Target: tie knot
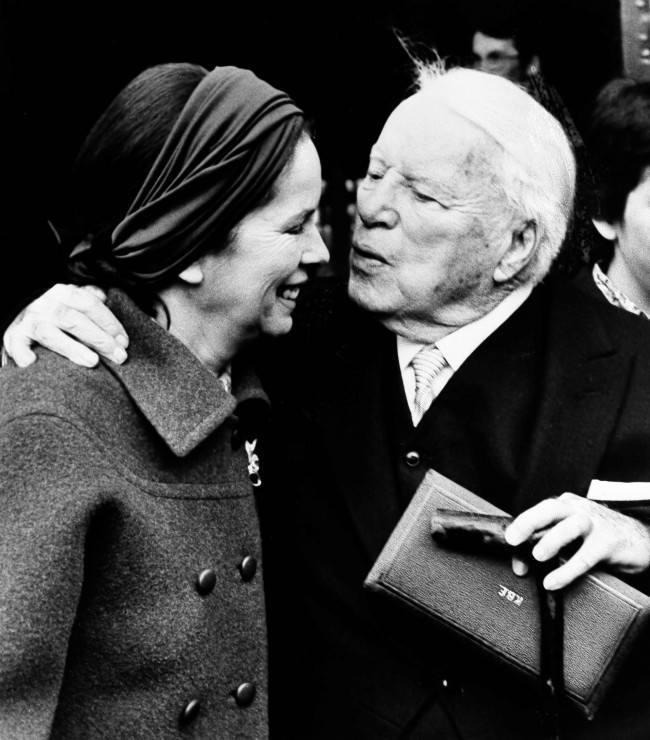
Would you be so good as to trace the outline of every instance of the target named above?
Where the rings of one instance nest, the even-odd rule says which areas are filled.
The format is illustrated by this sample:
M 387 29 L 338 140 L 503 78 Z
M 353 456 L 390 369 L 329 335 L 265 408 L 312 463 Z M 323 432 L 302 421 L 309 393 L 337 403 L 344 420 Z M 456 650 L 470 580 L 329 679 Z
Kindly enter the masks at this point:
M 414 357 L 411 362 L 414 371 L 415 381 L 414 422 L 417 424 L 432 402 L 434 393 L 433 386 L 434 378 L 448 365 L 441 351 L 434 344 L 422 348 Z
M 447 364 L 443 354 L 435 345 L 430 345 L 422 348 L 414 357 L 411 362 L 415 375 L 416 389 L 416 393 L 421 389 L 428 388 L 433 380 Z

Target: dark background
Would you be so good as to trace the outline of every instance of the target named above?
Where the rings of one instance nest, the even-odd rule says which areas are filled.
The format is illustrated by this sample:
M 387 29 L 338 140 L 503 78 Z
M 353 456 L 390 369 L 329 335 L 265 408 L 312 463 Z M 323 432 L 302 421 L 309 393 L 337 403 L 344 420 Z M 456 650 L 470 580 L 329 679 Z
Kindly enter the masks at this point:
M 268 81 L 290 93 L 313 118 L 326 179 L 336 182 L 362 176 L 368 150 L 387 114 L 404 95 L 410 83 L 410 62 L 395 36 L 395 28 L 408 36 L 422 54 L 432 45 L 456 62 L 469 53 L 474 17 L 491 5 L 489 0 L 408 0 L 364 2 L 268 2 L 184 0 L 172 3 L 130 0 L 38 3 L 21 0 L 0 0 L 0 38 L 2 97 L 2 175 L 5 182 L 2 221 L 2 265 L 0 269 L 0 317 L 12 313 L 22 300 L 55 279 L 58 260 L 44 220 L 60 212 L 63 177 L 87 130 L 115 93 L 144 67 L 163 62 L 188 61 L 208 66 L 231 64 L 251 68 Z M 580 128 L 584 125 L 595 93 L 607 80 L 621 73 L 619 0 L 551 0 L 536 2 L 517 2 L 534 22 L 544 73 L 560 92 Z

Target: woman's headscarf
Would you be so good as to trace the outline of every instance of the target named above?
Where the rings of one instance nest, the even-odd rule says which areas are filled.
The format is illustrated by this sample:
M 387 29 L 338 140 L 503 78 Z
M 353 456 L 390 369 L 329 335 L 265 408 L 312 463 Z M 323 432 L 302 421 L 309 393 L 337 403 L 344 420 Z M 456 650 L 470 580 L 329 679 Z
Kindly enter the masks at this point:
M 212 242 L 216 248 L 235 225 L 261 200 L 288 160 L 302 126 L 303 114 L 288 96 L 255 76 L 252 72 L 234 67 L 215 67 L 198 85 L 187 102 L 126 216 L 113 231 L 110 253 L 117 268 L 145 283 L 161 282 L 176 275 L 210 248 Z

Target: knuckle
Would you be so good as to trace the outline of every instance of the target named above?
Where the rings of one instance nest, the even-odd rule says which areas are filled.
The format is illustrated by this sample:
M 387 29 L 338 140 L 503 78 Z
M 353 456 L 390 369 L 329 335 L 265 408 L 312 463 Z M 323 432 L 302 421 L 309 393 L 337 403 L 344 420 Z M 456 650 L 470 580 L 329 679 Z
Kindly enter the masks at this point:
M 52 309 L 51 317 L 52 322 L 59 328 L 66 330 L 69 328 L 72 322 L 71 311 L 67 305 L 59 304 Z M 40 324 L 45 323 L 42 321 L 37 322 Z
M 72 284 L 58 283 L 51 288 L 43 294 L 42 299 L 49 297 L 53 298 L 57 300 L 63 300 L 67 296 L 71 295 L 75 287 Z
M 43 344 L 47 341 L 48 337 L 48 328 L 43 322 L 37 321 L 32 325 L 31 335 L 34 340 L 39 344 Z
M 595 553 L 591 552 L 588 555 L 584 550 L 579 550 L 574 557 L 576 564 L 580 566 L 580 569 L 586 572 L 592 569 L 597 563 L 600 559 Z
M 572 517 L 575 526 L 579 533 L 588 533 L 592 530 L 593 526 L 593 522 L 591 518 L 587 513 L 583 512 L 576 512 Z
M 85 311 L 89 311 L 96 307 L 100 302 L 96 295 L 89 291 L 77 287 L 73 299 L 74 305 L 80 310 Z

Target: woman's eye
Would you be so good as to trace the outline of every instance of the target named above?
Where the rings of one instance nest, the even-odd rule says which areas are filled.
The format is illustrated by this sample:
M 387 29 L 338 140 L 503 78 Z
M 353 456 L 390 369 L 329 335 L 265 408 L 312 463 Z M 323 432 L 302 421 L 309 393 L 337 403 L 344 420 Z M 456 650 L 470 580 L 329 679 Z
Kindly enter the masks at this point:
M 289 228 L 286 233 L 293 235 L 297 235 L 301 234 L 304 230 L 305 226 L 304 222 L 301 223 L 295 226 Z

